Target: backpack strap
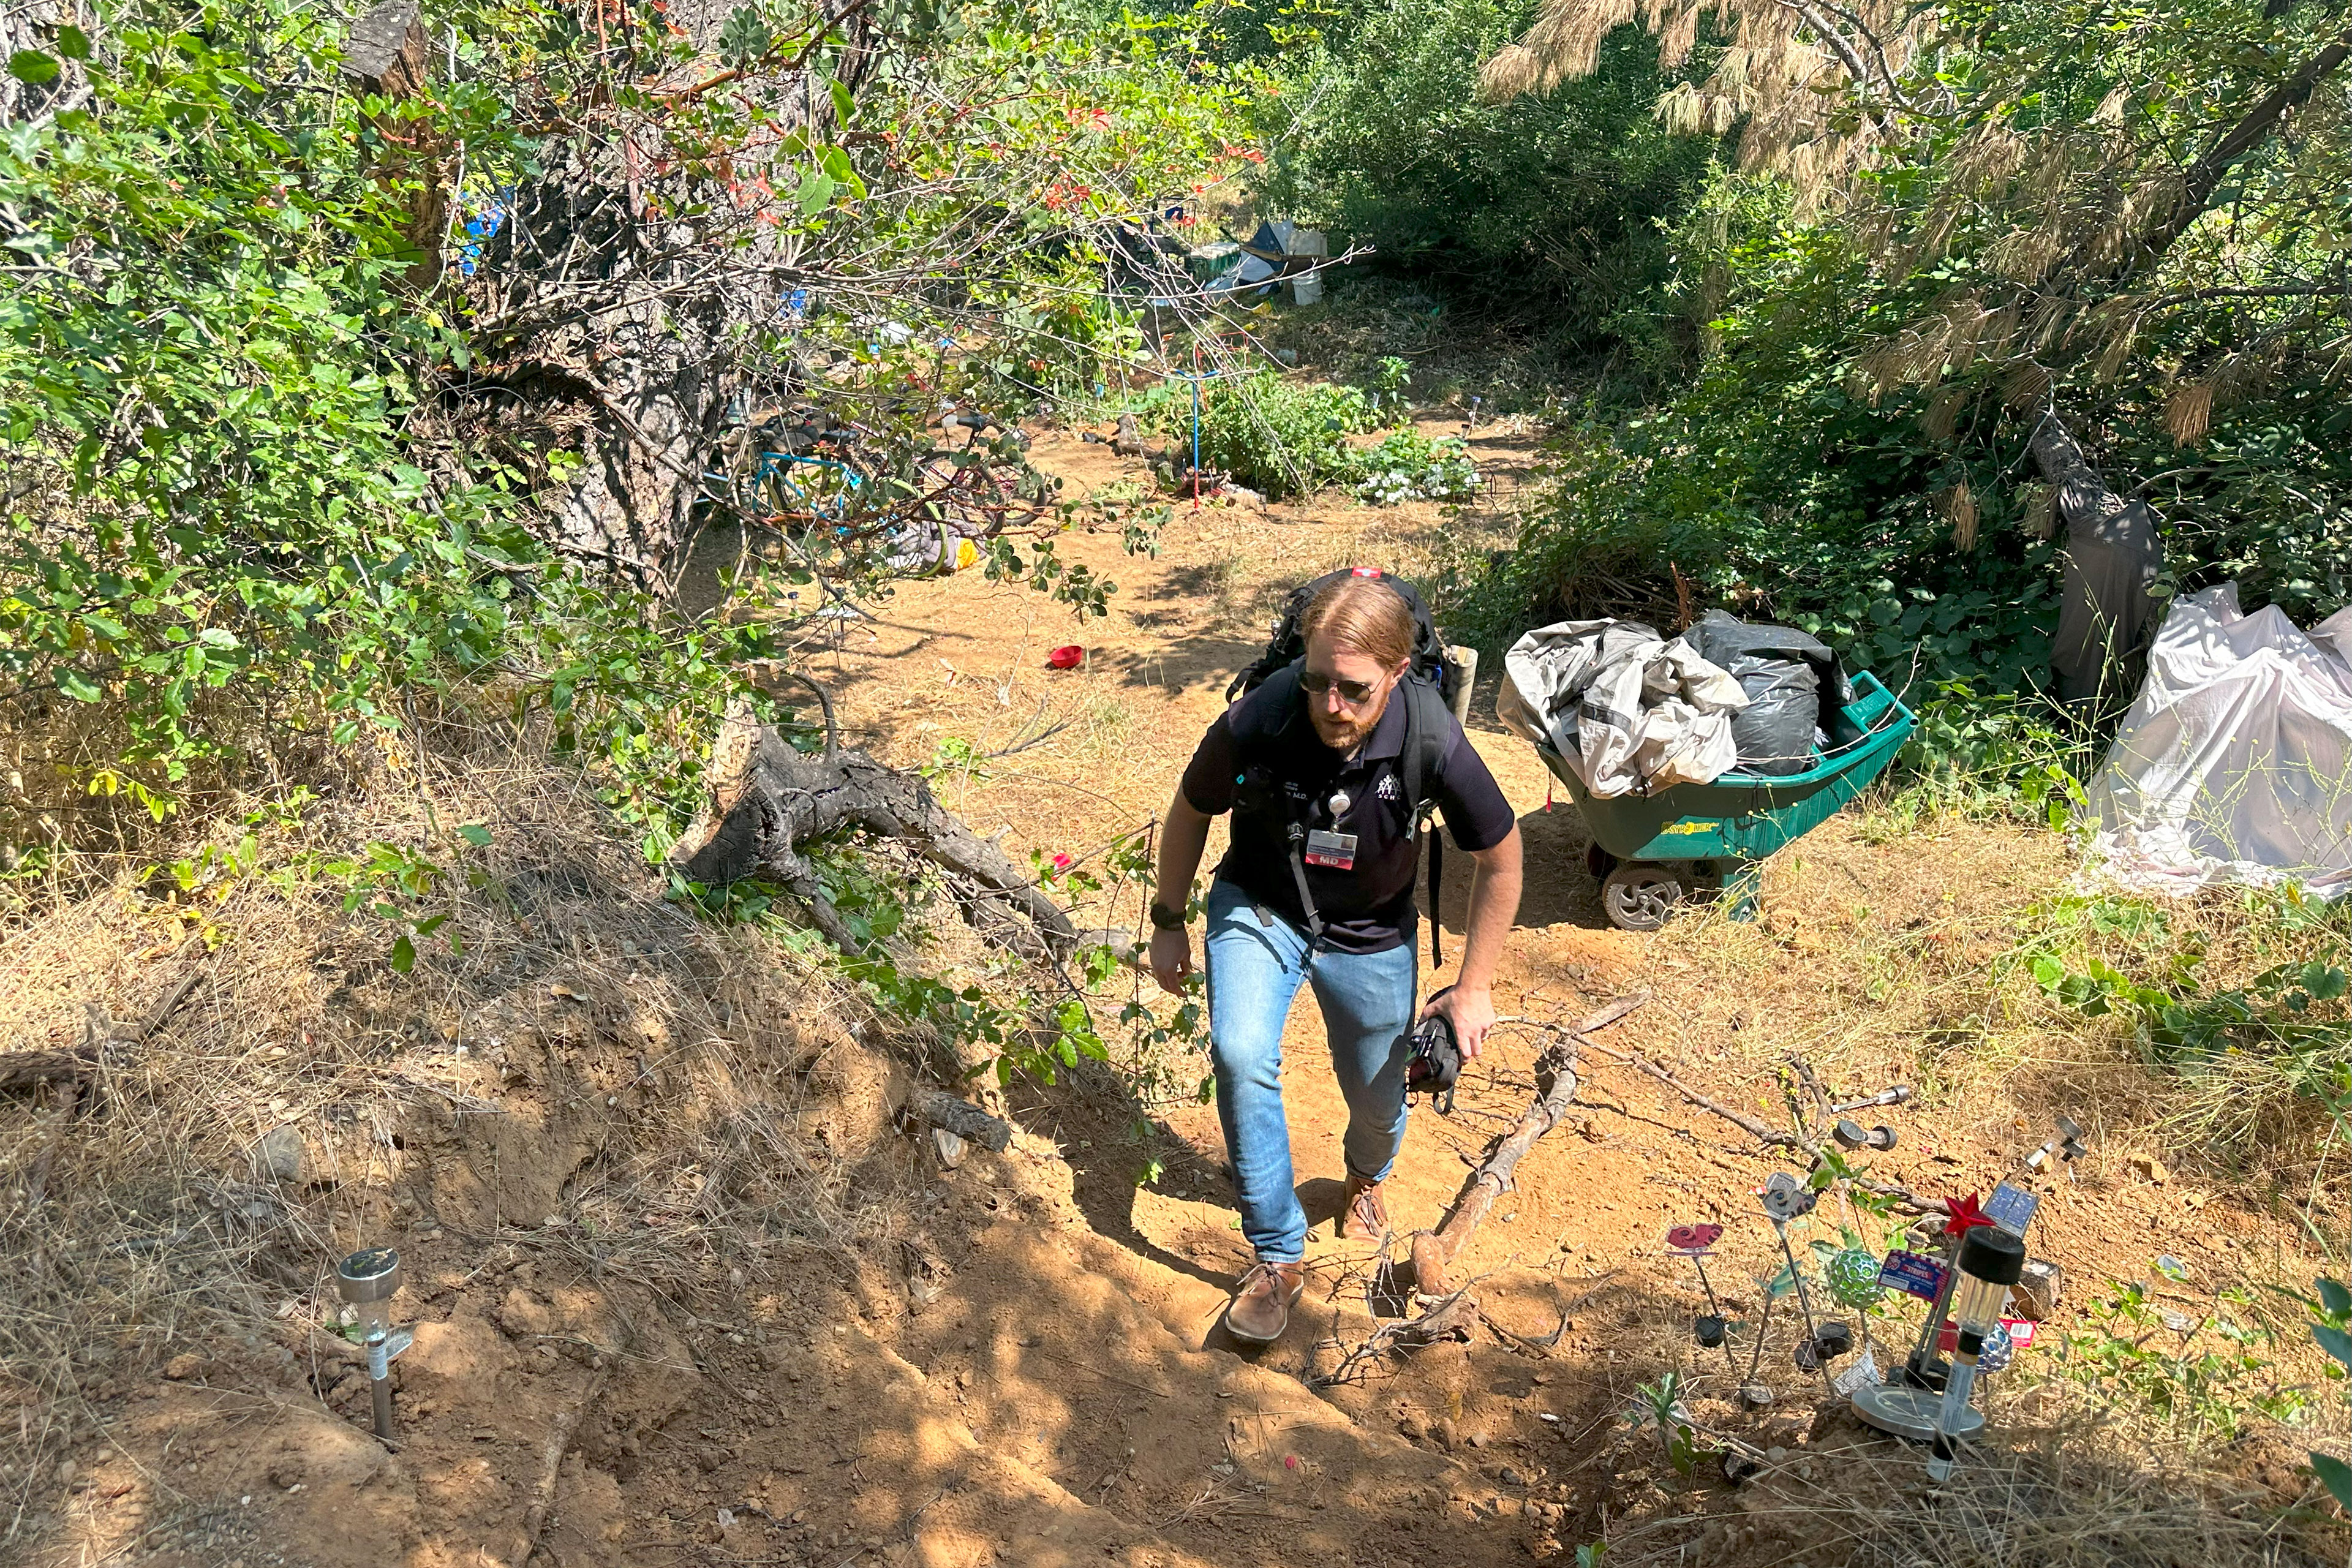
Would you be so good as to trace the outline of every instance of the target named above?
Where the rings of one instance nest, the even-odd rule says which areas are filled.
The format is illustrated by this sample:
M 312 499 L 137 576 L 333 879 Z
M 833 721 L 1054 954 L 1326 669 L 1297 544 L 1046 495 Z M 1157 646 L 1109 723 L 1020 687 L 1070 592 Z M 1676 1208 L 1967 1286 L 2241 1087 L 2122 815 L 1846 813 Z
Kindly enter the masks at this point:
M 1449 735 L 1450 712 L 1436 683 L 1410 675 L 1399 685 L 1405 700 L 1406 731 L 1401 761 L 1412 832 L 1418 839 L 1428 827 L 1435 804 L 1430 793 L 1444 763 Z M 1442 966 L 1442 920 L 1439 906 L 1442 890 L 1444 849 L 1441 832 L 1428 831 L 1431 963 L 1433 967 Z
M 1310 950 L 1322 951 L 1325 926 L 1306 877 L 1304 856 L 1307 829 L 1286 785 L 1266 777 L 1261 759 L 1263 750 L 1291 724 L 1304 719 L 1298 679 L 1305 664 L 1302 656 L 1273 669 L 1249 695 L 1256 700 L 1231 724 L 1244 784 L 1257 778 L 1262 797 L 1252 807 L 1279 816 L 1288 861 L 1307 926 Z

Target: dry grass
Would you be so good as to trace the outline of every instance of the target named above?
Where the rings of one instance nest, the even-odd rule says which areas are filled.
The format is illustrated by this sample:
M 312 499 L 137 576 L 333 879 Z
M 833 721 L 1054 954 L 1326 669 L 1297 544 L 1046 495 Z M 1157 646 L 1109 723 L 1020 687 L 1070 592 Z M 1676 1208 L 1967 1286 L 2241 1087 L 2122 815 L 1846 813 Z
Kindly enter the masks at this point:
M 857 1011 L 770 942 L 714 930 L 661 895 L 661 883 L 570 774 L 524 752 L 439 763 L 315 805 L 302 821 L 257 830 L 254 866 L 206 874 L 188 895 L 131 872 L 1 937 L 0 1048 L 74 1045 L 92 1005 L 117 1020 L 141 1017 L 194 965 L 196 985 L 142 1046 L 117 1049 L 68 1122 L 52 1089 L 0 1102 L 0 1542 L 24 1542 L 63 1489 L 56 1463 L 97 1437 L 107 1401 L 183 1351 L 266 1368 L 310 1352 L 312 1326 L 333 1324 L 332 1261 L 354 1247 L 411 1238 L 576 1255 L 605 1279 L 682 1303 L 809 1273 L 852 1279 L 910 1224 L 903 1162 L 883 1159 L 887 1065 L 835 1021 Z M 342 908 L 344 882 L 318 868 L 379 842 L 418 850 L 447 873 L 411 910 L 448 915 L 405 976 L 391 968 L 392 923 Z M 257 1151 L 274 1129 L 301 1149 L 296 1178 L 273 1174 Z M 460 823 L 489 829 L 485 848 L 457 835 Z
M 2196 993 L 2225 992 L 2281 963 L 2341 949 L 2334 914 L 2293 910 L 2278 895 L 2218 889 L 2189 901 L 2080 892 L 2082 861 L 2068 839 L 2021 825 L 1930 817 L 1890 839 L 1865 819 L 1811 837 L 1767 866 L 1762 921 L 1741 924 L 1718 906 L 1675 921 L 1655 963 L 1717 969 L 1736 978 L 1720 1003 L 1685 1020 L 1681 1037 L 1711 1051 L 1732 1046 L 1752 1072 L 1770 1073 L 1793 1050 L 1843 1082 L 1909 1080 L 1925 1092 L 2021 1109 L 2031 1124 L 2005 1141 L 2039 1144 L 2060 1112 L 2089 1125 L 2115 1162 L 2145 1151 L 2235 1186 L 2308 1188 L 2330 1205 L 2352 1200 L 2339 1152 L 2332 1173 L 2322 1152 L 2329 1115 L 2314 1071 L 2278 1053 L 2240 1052 L 2150 1072 L 2153 1058 L 2127 1008 L 2091 1016 L 2037 984 L 2031 963 L 2045 954 L 2078 974 L 2097 962 L 2145 983 L 2176 985 L 2184 961 L 2194 962 Z M 1723 1040 L 1734 1014 L 1752 1026 Z
M 1948 1485 L 1932 1489 L 1925 1476 L 1924 1449 L 1866 1434 L 1843 1420 L 1750 1484 L 1738 1507 L 1696 1517 L 1654 1512 L 1610 1533 L 1611 1564 L 1842 1563 L 1924 1568 L 2106 1568 L 2115 1563 L 2168 1563 L 2216 1568 L 2324 1562 L 2341 1554 L 2336 1543 L 2312 1538 L 2309 1514 L 2297 1521 L 2273 1491 L 2216 1475 L 2209 1455 L 2117 1436 L 2079 1406 L 2052 1419 L 2002 1422 L 1998 1439 L 1974 1447 Z

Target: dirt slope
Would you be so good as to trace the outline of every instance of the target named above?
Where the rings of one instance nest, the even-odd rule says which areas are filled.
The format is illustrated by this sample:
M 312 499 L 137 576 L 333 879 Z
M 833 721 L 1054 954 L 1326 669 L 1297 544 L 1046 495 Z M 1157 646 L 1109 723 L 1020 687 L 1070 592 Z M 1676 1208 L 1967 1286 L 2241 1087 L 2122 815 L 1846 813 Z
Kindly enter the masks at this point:
M 694 923 L 560 778 L 500 784 L 486 801 L 420 774 L 426 808 L 497 827 L 463 960 L 433 953 L 404 981 L 331 916 L 253 888 L 224 892 L 207 918 L 233 934 L 121 1102 L 190 1106 L 164 1159 L 124 1114 L 63 1139 L 45 1217 L 5 1232 L 21 1289 L 8 1383 L 7 1550 L 29 1563 L 228 1568 L 646 1564 L 1506 1564 L 1609 1538 L 1612 1562 L 1888 1561 L 1863 1524 L 1823 1525 L 1862 1475 L 1890 1497 L 1916 1491 L 1916 1458 L 1822 1416 L 1776 1317 L 1760 1374 L 1781 1396 L 1760 1418 L 1733 1410 L 1731 1369 L 1690 1344 L 1696 1280 L 1660 1248 L 1668 1224 L 1713 1216 L 1730 1227 L 1714 1279 L 1738 1316 L 1779 1258 L 1748 1194 L 1780 1163 L 1637 1074 L 1588 1059 L 1579 1117 L 1538 1147 L 1466 1258 L 1487 1317 L 1472 1343 L 1350 1360 L 1376 1328 L 1373 1258 L 1330 1239 L 1340 1111 L 1310 1007 L 1293 1018 L 1288 1094 L 1317 1279 L 1291 1336 L 1262 1355 L 1238 1355 L 1214 1321 L 1243 1250 L 1208 1108 L 1137 1105 L 1105 1074 L 1018 1095 L 1015 1142 L 946 1171 L 888 1121 L 909 1080 L 876 1020 L 771 952 Z M 2059 1110 L 2096 1124 L 2080 1179 L 2051 1180 L 2034 1247 L 2069 1270 L 2067 1321 L 2102 1279 L 2175 1250 L 2214 1278 L 2308 1276 L 2299 1237 L 2245 1195 L 2145 1163 L 2134 1070 L 2018 1026 L 1994 969 L 2024 911 L 2072 869 L 2048 837 L 1965 826 L 1874 840 L 1862 817 L 1838 819 L 1773 865 L 1759 923 L 1696 919 L 1637 938 L 1600 921 L 1572 810 L 1548 810 L 1541 767 L 1492 723 L 1489 690 L 1473 735 L 1522 816 L 1530 887 L 1501 980 L 1504 1010 L 1556 1018 L 1640 986 L 1654 998 L 1603 1038 L 1652 1053 L 1735 1105 L 1781 1120 L 1774 1068 L 1801 1051 L 1842 1091 L 1917 1086 L 1879 1172 L 1937 1194 L 2013 1179 Z M 1112 532 L 1065 546 L 1121 583 L 1108 621 L 1091 623 L 977 574 L 908 586 L 820 658 L 854 738 L 902 763 L 927 762 L 951 738 L 1011 755 L 937 780 L 951 805 L 1016 847 L 1082 856 L 1158 811 L 1283 586 L 1354 561 L 1421 570 L 1454 529 L 1479 542 L 1491 522 L 1325 504 L 1178 513 L 1157 560 L 1125 559 Z M 12 942 L 14 1033 L 67 1038 L 92 995 L 131 1016 L 171 981 L 178 942 L 92 910 Z M 332 1335 L 324 1271 L 343 1249 L 385 1239 L 403 1248 L 418 1342 L 397 1367 L 402 1443 L 390 1453 L 363 1433 L 366 1388 Z M 1415 1116 L 1391 1205 L 1401 1226 L 1435 1224 L 1485 1142 L 1525 1102 L 1539 1038 L 1507 1033 L 1452 1119 Z M 1691 1409 L 1782 1456 L 1758 1486 L 1684 1485 L 1621 1420 L 1637 1384 L 1673 1368 L 1692 1377 Z M 2029 1548 L 2005 1515 L 1979 1561 L 2111 1562 L 2134 1553 L 2071 1515 Z M 2185 1506 L 2153 1458 L 2075 1465 L 2144 1523 Z M 2195 1559 L 2221 1563 L 2277 1552 L 2261 1515 L 2191 1511 Z M 1101 447 L 1048 433 L 1038 456 L 1080 489 L 1138 477 Z M 2300 1492 L 2284 1448 L 2252 1446 L 2231 1459 L 2253 1498 Z M 201 1341 L 175 1329 L 177 1303 L 238 1290 L 232 1335 Z M 274 1121 L 304 1141 L 298 1177 L 241 1176 Z M 0 1124 L 14 1172 L 53 1141 L 44 1109 L 20 1104 Z M 2049 1438 L 2023 1370 L 1997 1407 L 2025 1454 Z M 153 1237 L 228 1236 L 247 1237 L 228 1263 Z M 1048 672 L 1045 651 L 1075 640 L 1091 651 L 1081 671 Z M 1524 448 L 1487 443 L 1503 493 Z

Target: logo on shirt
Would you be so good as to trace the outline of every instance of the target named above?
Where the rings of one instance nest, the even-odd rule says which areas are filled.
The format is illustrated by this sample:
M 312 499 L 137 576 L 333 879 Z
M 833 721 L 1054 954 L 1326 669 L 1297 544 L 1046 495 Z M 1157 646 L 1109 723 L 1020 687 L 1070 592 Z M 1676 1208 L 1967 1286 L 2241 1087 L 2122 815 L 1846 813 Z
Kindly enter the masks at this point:
M 1394 773 L 1382 774 L 1375 792 L 1378 798 L 1388 801 L 1396 801 L 1402 798 L 1401 787 Z

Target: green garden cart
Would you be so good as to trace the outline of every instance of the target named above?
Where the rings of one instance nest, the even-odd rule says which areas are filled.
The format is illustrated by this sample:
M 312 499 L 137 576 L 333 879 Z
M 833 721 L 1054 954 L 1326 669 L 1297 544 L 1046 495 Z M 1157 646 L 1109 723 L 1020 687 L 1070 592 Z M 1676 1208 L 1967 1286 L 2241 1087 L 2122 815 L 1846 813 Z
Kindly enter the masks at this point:
M 1866 670 L 1852 677 L 1853 700 L 1841 710 L 1826 747 L 1805 772 L 1774 776 L 1729 771 L 1706 784 L 1686 784 L 1606 799 L 1593 797 L 1554 749 L 1541 745 L 1537 750 L 1580 810 L 1591 834 L 1587 867 L 1600 881 L 1602 910 L 1612 924 L 1634 931 L 1662 927 L 1676 905 L 1703 889 L 1723 889 L 1731 893 L 1733 919 L 1753 918 L 1756 863 L 1826 820 L 1883 773 L 1916 728 L 1916 717 Z

